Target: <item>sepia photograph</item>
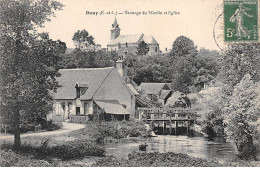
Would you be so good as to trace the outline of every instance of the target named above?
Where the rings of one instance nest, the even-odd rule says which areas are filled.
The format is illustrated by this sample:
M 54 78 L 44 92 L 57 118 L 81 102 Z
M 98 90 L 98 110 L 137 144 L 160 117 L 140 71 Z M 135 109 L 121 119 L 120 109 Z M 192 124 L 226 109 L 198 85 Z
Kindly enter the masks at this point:
M 100 167 L 260 167 L 260 15 L 260 0 L 50 0 L 0 0 L 0 167 Z

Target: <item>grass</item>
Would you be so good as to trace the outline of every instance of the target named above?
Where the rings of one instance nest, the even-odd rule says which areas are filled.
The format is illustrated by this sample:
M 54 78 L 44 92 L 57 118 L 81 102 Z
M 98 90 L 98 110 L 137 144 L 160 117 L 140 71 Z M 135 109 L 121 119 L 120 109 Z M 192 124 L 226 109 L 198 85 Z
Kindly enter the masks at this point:
M 13 159 L 9 160 L 13 152 L 17 155 L 21 155 L 27 157 L 33 158 L 37 160 L 43 160 L 47 161 L 52 162 L 52 160 L 58 159 L 63 161 L 66 160 L 72 160 L 81 159 L 87 156 L 91 156 L 100 157 L 105 156 L 106 153 L 104 148 L 85 140 L 75 140 L 70 142 L 66 142 L 63 144 L 55 146 L 48 146 L 48 140 L 42 142 L 40 146 L 33 146 L 29 144 L 24 144 L 18 149 L 14 149 L 12 143 L 3 143 L 1 146 L 1 150 L 3 151 L 2 155 L 3 159 L 1 159 L 0 166 L 6 166 L 9 161 L 11 166 L 15 160 L 16 159 Z

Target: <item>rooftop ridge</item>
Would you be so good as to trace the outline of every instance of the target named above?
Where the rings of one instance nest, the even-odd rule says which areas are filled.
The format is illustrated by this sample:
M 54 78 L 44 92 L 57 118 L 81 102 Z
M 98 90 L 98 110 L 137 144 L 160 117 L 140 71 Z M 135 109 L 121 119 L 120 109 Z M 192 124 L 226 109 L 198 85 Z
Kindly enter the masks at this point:
M 83 70 L 107 70 L 105 69 L 109 70 L 107 69 L 112 69 L 115 67 L 106 67 L 102 68 L 82 68 L 68 69 L 59 69 L 60 72 L 61 70 L 64 71 L 70 71 Z

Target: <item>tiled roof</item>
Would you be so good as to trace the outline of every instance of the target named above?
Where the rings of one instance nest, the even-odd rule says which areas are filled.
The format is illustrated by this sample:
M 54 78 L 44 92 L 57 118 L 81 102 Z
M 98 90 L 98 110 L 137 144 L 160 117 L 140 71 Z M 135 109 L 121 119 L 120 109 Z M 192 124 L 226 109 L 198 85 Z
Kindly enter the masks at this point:
M 125 114 L 129 115 L 130 113 L 120 104 L 118 103 L 120 102 L 111 101 L 113 102 L 107 101 L 95 101 L 95 102 L 100 108 L 104 109 L 104 110 L 107 114 L 111 114 L 124 115 L 124 114 L 127 115 Z
M 148 100 L 145 98 L 141 96 L 137 95 L 136 97 L 136 101 L 140 106 L 145 107 L 150 107 L 154 106 L 152 102 L 149 100 Z
M 78 83 L 84 83 L 88 82 L 88 88 L 86 92 L 81 96 L 80 97 L 81 100 L 90 100 L 111 72 L 111 71 L 116 68 L 110 67 L 106 68 L 90 68 L 70 69 L 60 69 L 59 72 L 61 73 L 61 77 L 56 78 L 58 82 L 62 87 L 57 88 L 57 93 L 53 93 L 52 95 L 54 99 L 75 99 L 76 95 L 75 85 Z
M 144 94 L 155 94 L 155 95 L 159 94 L 159 93 L 163 88 L 166 84 L 164 83 L 141 83 L 140 86 L 139 86 Z
M 127 84 L 127 85 L 131 91 L 134 95 L 139 95 L 139 94 L 133 86 L 132 84 Z
M 147 44 L 158 44 L 158 43 L 154 38 L 154 37 L 150 35 L 148 36 L 143 36 L 142 40 Z
M 165 99 L 171 92 L 171 90 L 166 90 L 162 89 L 160 96 L 160 99 Z
M 120 35 L 115 39 L 111 40 L 109 44 L 107 45 L 115 45 L 128 43 L 129 44 L 135 43 L 139 43 L 139 42 L 143 36 L 143 34 L 132 34 L 128 35 Z

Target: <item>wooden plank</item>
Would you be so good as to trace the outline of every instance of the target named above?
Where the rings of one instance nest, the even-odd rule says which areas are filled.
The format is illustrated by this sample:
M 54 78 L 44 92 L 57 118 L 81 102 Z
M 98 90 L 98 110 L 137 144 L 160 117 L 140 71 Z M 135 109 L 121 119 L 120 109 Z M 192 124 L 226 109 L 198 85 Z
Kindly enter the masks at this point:
M 146 119 L 148 121 L 170 121 L 170 119 Z M 190 121 L 190 119 L 171 119 L 173 121 Z

